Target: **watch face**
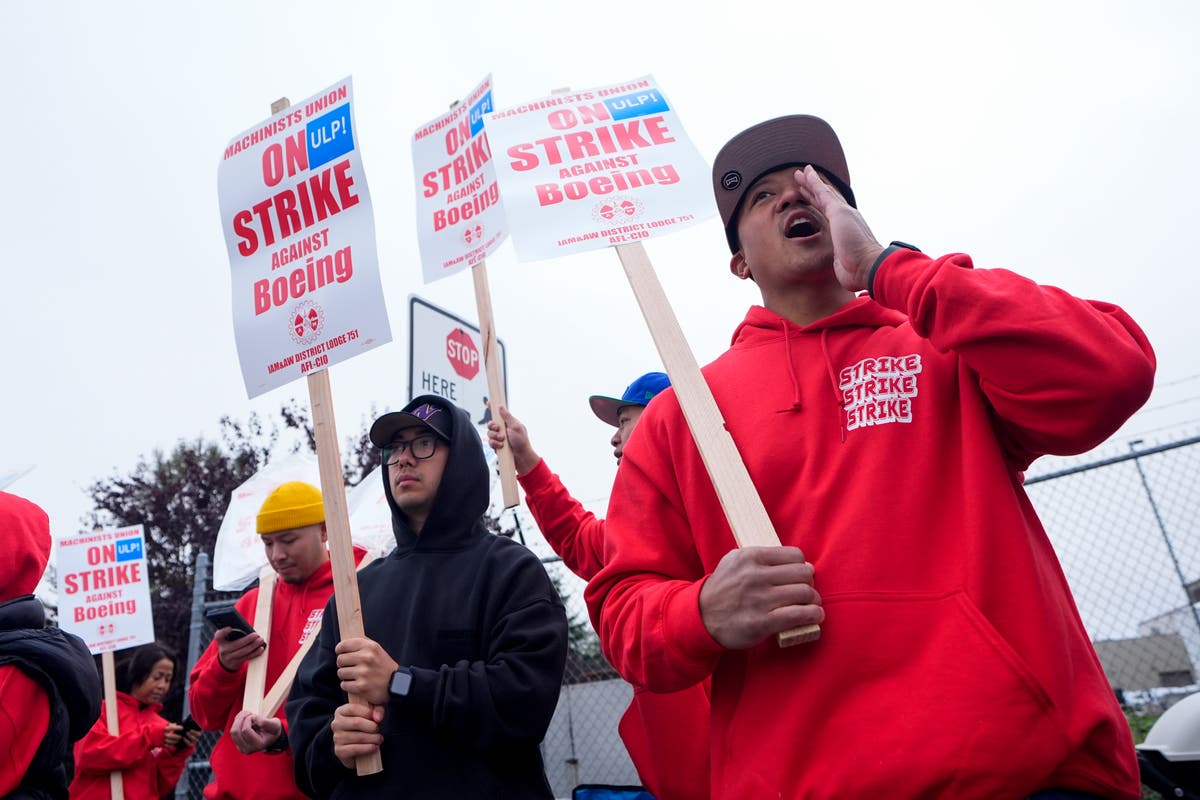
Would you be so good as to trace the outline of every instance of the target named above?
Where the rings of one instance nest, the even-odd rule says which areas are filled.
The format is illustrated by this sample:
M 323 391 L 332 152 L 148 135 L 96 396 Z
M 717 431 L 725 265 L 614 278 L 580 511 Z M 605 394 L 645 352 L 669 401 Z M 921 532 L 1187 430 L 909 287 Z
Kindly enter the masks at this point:
M 391 680 L 390 693 L 399 696 L 407 696 L 412 682 L 412 673 L 403 669 L 398 669 L 393 675 Z

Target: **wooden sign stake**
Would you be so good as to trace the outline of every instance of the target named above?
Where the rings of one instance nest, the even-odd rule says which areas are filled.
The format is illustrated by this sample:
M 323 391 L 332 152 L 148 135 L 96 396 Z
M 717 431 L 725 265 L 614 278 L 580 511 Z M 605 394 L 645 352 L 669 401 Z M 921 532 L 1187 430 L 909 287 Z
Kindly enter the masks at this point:
M 265 691 L 268 656 L 271 644 L 270 639 L 271 622 L 273 602 L 273 592 L 276 576 L 274 568 L 269 564 L 261 568 L 254 620 L 254 627 L 267 644 L 264 650 L 248 662 L 242 707 L 259 713 Z
M 492 411 L 491 419 L 499 425 L 504 444 L 497 452 L 504 508 L 513 508 L 519 504 L 514 459 L 511 447 L 507 443 L 506 425 L 499 412 L 499 407 L 506 404 L 505 390 L 498 349 L 485 261 L 480 261 L 472 270 L 488 388 L 488 400 Z
M 119 732 L 118 713 L 115 682 L 114 656 L 112 651 L 105 651 L 101 656 L 107 727 L 109 734 L 116 736 Z M 112 800 L 124 800 L 122 772 L 113 769 L 110 773 L 110 785 Z
M 683 412 L 737 542 L 739 546 L 780 546 L 780 541 L 725 424 L 711 391 L 704 379 L 642 244 L 638 242 L 615 247 L 681 406 Z M 777 637 L 779 646 L 786 647 L 814 640 L 820 636 L 820 625 L 812 624 L 780 633 Z

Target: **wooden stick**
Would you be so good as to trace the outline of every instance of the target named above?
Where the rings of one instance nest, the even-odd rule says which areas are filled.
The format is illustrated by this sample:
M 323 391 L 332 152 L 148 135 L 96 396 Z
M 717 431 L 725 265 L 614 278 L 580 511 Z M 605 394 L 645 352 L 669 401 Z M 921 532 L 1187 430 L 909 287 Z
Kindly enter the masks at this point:
M 109 734 L 116 736 L 119 732 L 118 713 L 115 682 L 114 656 L 112 651 L 107 651 L 101 654 L 102 670 L 102 677 L 104 689 L 107 729 Z M 123 777 L 121 771 L 113 769 L 110 773 L 110 787 L 112 800 L 124 800 L 123 785 Z
M 736 540 L 739 546 L 779 546 L 780 541 L 732 438 L 726 428 L 721 413 L 690 349 L 642 244 L 639 242 L 615 247 L 656 345 Z M 820 636 L 820 625 L 812 624 L 780 633 L 777 637 L 779 646 L 784 647 L 814 640 Z
M 485 261 L 481 261 L 472 270 L 487 380 L 490 406 L 492 410 L 491 419 L 498 423 L 505 445 L 497 452 L 504 507 L 511 508 L 519 505 L 514 458 L 511 447 L 507 443 L 505 423 L 498 410 L 501 405 L 506 405 L 505 391 L 500 362 Z
M 262 702 L 260 714 L 267 717 L 274 716 L 285 700 L 300 664 L 315 642 L 321 628 L 321 624 L 319 620 L 310 630 L 298 650 L 280 674 Z M 375 558 L 368 551 L 358 565 L 356 570 L 360 571 Z
M 334 594 L 341 639 L 364 637 L 364 629 L 350 533 L 349 518 L 333 409 L 330 383 L 327 368 L 308 374 L 308 384 L 324 507 L 334 586 Z M 356 758 L 356 773 L 361 776 L 379 772 L 383 769 L 380 752 Z M 370 705 L 364 698 L 352 694 L 348 699 L 353 704 Z
M 248 662 L 242 708 L 252 710 L 258 713 L 262 705 L 265 688 L 268 659 L 273 601 L 273 590 L 277 574 L 270 563 L 261 569 L 254 620 L 254 627 L 267 644 L 264 650 Z

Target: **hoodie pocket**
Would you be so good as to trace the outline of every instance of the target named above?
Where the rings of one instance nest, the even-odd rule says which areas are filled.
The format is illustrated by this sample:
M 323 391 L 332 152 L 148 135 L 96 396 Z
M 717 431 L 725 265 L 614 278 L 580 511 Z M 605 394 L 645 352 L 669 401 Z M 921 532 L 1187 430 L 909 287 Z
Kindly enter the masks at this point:
M 826 617 L 821 637 L 807 653 L 759 649 L 771 678 L 757 678 L 750 662 L 734 716 L 738 733 L 725 742 L 791 741 L 790 759 L 771 761 L 737 743 L 725 766 L 741 763 L 750 769 L 721 771 L 734 796 L 750 797 L 762 789 L 782 790 L 782 798 L 886 797 L 890 798 L 959 797 L 986 798 L 1021 796 L 1039 787 L 1064 759 L 1067 750 L 1059 712 L 1044 686 L 1022 658 L 962 591 L 943 593 L 859 593 L 825 597 Z

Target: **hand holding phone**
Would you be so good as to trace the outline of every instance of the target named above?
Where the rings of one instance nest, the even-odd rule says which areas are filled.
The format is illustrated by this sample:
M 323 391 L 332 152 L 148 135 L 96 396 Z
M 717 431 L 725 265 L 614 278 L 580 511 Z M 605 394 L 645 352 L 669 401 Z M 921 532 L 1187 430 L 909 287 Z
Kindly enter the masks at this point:
M 181 729 L 179 733 L 180 737 L 179 741 L 174 746 L 175 750 L 181 749 L 189 744 L 189 734 L 194 731 L 197 732 L 201 731 L 201 727 L 190 714 L 180 724 Z
M 220 608 L 210 608 L 205 611 L 205 616 L 219 629 L 228 627 L 233 629 L 226 638 L 227 641 L 234 641 L 255 631 L 253 627 L 232 605 Z

